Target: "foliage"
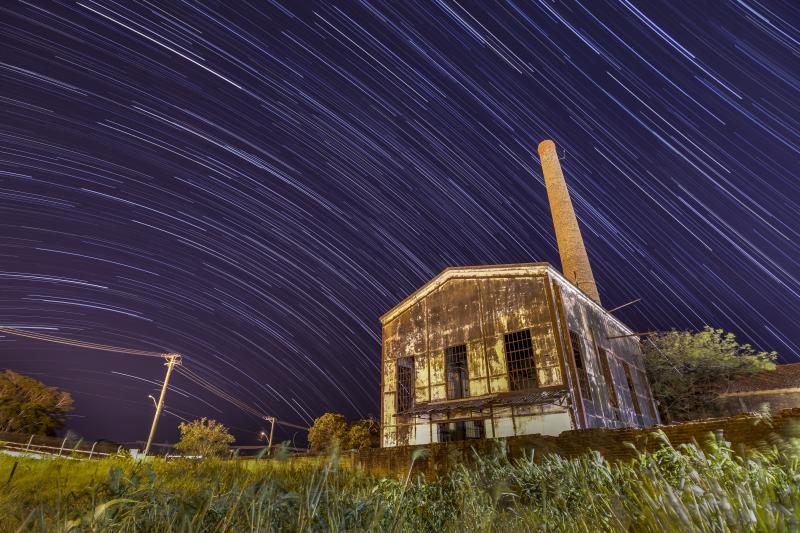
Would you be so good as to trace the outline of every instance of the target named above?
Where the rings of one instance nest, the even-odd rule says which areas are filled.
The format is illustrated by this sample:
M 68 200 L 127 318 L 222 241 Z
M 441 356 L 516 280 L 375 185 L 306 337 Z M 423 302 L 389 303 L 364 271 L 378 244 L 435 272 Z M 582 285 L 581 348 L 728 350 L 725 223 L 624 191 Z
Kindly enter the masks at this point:
M 409 531 L 432 532 L 581 531 L 796 531 L 800 507 L 800 449 L 794 440 L 779 441 L 744 456 L 735 456 L 727 443 L 710 439 L 704 451 L 695 445 L 670 446 L 666 441 L 656 453 L 642 453 L 632 462 L 610 463 L 595 452 L 573 460 L 550 455 L 537 462 L 527 459 L 508 461 L 502 453 L 477 458 L 474 464 L 457 466 L 449 475 L 426 481 L 421 478 L 377 479 L 347 465 L 346 457 L 305 457 L 284 461 L 205 460 L 197 461 L 153 459 L 145 464 L 120 457 L 89 461 L 60 459 L 40 460 L 0 456 L 0 473 L 13 472 L 0 495 L 0 512 L 5 530 L 69 532 L 73 531 Z
M 345 441 L 348 433 L 348 426 L 346 418 L 342 415 L 337 413 L 326 413 L 316 419 L 309 430 L 308 439 L 312 451 L 317 452 L 325 452 L 330 450 L 334 445 L 341 446 L 345 445 Z
M 343 449 L 359 449 L 379 446 L 379 426 L 374 419 L 359 420 L 349 425 L 343 415 L 336 413 L 326 413 L 315 420 L 309 431 L 308 438 L 312 452 L 330 452 L 335 445 Z
M 218 457 L 227 454 L 229 445 L 233 443 L 235 439 L 224 425 L 214 420 L 203 418 L 187 423 L 181 423 L 179 427 L 181 435 L 179 442 L 175 446 L 177 450 L 186 455 L 206 457 Z
M 374 419 L 367 419 L 363 420 L 359 420 L 353 423 L 348 427 L 347 434 L 344 445 L 346 449 L 361 449 L 379 446 L 379 427 L 377 423 Z
M 29 434 L 54 435 L 56 430 L 64 426 L 66 414 L 73 409 L 73 400 L 68 392 L 61 391 L 54 387 L 50 387 L 33 378 L 19 374 L 10 370 L 5 370 L 0 375 L 0 430 L 8 432 L 16 432 Z
M 643 344 L 644 363 L 656 398 L 665 420 L 677 421 L 703 418 L 718 415 L 714 401 L 731 381 L 753 372 L 773 370 L 776 353 L 758 352 L 748 344 L 739 344 L 733 334 L 706 326 L 702 332 L 672 331 L 650 337 L 650 342 Z

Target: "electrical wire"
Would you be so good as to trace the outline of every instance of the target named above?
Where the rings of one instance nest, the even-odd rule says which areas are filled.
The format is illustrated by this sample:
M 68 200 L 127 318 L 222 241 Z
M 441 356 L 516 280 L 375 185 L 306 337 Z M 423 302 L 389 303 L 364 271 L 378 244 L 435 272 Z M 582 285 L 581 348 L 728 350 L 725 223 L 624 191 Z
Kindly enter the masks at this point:
M 194 383 L 204 388 L 210 392 L 236 406 L 242 410 L 261 419 L 267 418 L 267 416 L 253 407 L 240 400 L 184 366 L 181 366 L 176 368 L 179 373 Z M 308 431 L 308 427 L 298 425 L 286 422 L 275 420 L 275 424 Z
M 11 328 L 0 327 L 0 333 L 23 337 L 41 341 L 62 344 L 82 348 L 133 355 L 163 358 L 170 354 L 107 345 L 64 338 L 47 334 Z M 244 411 L 261 419 L 269 418 L 261 412 L 230 394 L 184 366 L 178 366 L 176 370 L 185 377 L 196 384 Z M 275 420 L 276 424 L 308 431 L 307 427 L 281 421 Z
M 157 352 L 132 349 L 70 339 L 65 338 L 42 333 L 21 330 L 10 328 L 0 327 L 0 333 L 19 336 L 42 341 L 62 344 L 77 347 L 102 351 L 144 356 L 164 358 L 166 354 Z

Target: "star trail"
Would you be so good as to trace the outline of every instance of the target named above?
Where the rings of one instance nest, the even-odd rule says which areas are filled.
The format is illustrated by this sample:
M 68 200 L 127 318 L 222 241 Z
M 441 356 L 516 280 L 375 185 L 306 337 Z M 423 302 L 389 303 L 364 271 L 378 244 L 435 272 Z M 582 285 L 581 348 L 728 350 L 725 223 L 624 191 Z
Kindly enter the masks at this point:
M 560 264 L 535 146 L 546 137 L 556 141 L 603 301 L 609 308 L 642 298 L 616 313 L 636 330 L 721 327 L 791 363 L 799 359 L 800 257 L 800 141 L 800 8 L 795 2 L 734 0 L 725 2 L 556 1 L 254 2 L 100 2 L 82 0 L 3 2 L 0 16 L 0 326 L 147 351 L 181 353 L 191 374 L 176 374 L 156 440 L 175 441 L 178 421 L 207 415 L 233 427 L 241 444 L 253 443 L 262 427 L 258 411 L 304 427 L 325 411 L 339 411 L 352 419 L 379 414 L 380 315 L 447 266 L 544 261 Z M 1 335 L 0 364 L 71 391 L 77 406 L 68 426 L 88 438 L 145 439 L 164 367 L 159 359 L 92 351 Z M 211 383 L 253 409 L 252 413 L 211 394 L 198 383 Z M 279 427 L 275 438 L 303 441 L 303 433 Z

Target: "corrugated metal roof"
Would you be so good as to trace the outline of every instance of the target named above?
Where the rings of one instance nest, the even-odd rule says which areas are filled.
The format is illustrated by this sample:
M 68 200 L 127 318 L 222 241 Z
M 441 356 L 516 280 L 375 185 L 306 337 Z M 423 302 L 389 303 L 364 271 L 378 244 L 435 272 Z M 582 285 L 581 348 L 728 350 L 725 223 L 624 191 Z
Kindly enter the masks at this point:
M 553 404 L 560 403 L 568 396 L 568 389 L 546 389 L 544 390 L 524 391 L 508 393 L 501 393 L 473 398 L 445 401 L 421 403 L 406 411 L 394 416 L 415 416 L 446 412 L 456 410 L 481 409 L 492 406 L 531 405 Z

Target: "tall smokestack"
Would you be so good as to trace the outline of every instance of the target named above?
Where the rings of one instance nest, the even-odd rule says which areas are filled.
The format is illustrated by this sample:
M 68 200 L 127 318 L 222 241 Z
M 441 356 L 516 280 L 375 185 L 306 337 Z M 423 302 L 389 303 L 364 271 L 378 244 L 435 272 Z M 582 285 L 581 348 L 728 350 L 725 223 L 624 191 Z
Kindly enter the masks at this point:
M 538 152 L 540 157 L 560 255 L 563 273 L 567 279 L 571 281 L 597 303 L 601 304 L 598 292 L 580 230 L 556 151 L 555 143 L 551 140 L 545 140 L 538 145 Z

